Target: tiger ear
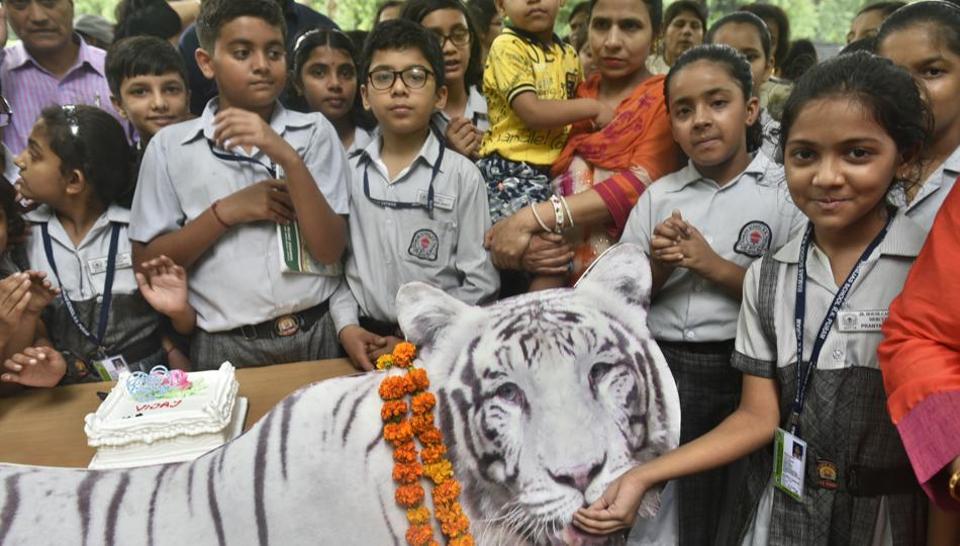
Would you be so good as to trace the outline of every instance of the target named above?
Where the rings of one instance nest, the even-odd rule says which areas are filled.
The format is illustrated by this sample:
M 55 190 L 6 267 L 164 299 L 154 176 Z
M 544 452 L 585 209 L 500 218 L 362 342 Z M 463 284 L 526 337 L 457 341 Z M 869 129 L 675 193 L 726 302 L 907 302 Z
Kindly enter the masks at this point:
M 649 308 L 650 302 L 652 277 L 648 258 L 643 248 L 639 245 L 631 243 L 620 243 L 609 248 L 598 257 L 581 277 L 575 286 L 575 290 L 599 290 L 605 292 L 612 292 L 631 306 L 640 306 L 645 310 Z
M 455 318 L 470 309 L 470 306 L 449 295 L 437 288 L 422 282 L 411 282 L 400 287 L 396 299 L 396 305 L 399 326 L 407 339 L 424 351 L 433 347 L 446 329 L 455 322 Z

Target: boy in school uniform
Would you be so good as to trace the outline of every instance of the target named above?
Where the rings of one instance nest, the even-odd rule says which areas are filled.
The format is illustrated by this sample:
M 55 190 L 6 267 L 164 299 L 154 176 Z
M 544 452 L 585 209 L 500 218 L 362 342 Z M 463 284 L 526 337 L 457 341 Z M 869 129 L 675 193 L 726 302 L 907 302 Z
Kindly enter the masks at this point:
M 336 357 L 340 352 L 327 302 L 341 282 L 338 264 L 346 244 L 346 222 L 340 215 L 348 212 L 346 157 L 333 128 L 321 114 L 302 114 L 287 110 L 277 102 L 287 78 L 284 18 L 279 5 L 272 0 L 206 0 L 196 21 L 201 44 L 196 56 L 205 75 L 216 80 L 221 95 L 209 102 L 199 118 L 162 129 L 153 137 L 143 157 L 130 230 L 137 265 L 162 254 L 188 269 L 190 276 L 190 302 L 197 312 L 197 328 L 191 344 L 191 359 L 196 369 L 213 369 L 227 359 L 238 367 Z M 296 226 L 303 254 L 314 262 L 301 273 L 289 267 L 279 231 Z
M 445 106 L 446 94 L 442 53 L 435 38 L 421 26 L 403 19 L 380 24 L 367 42 L 363 56 L 361 96 L 365 107 L 379 120 L 380 136 L 351 159 L 350 251 L 346 263 L 346 285 L 339 290 L 331 309 L 341 342 L 356 366 L 369 370 L 378 355 L 389 352 L 400 339 L 395 306 L 396 292 L 404 282 L 421 281 L 432 283 L 465 302 L 475 304 L 494 298 L 500 281 L 483 245 L 483 233 L 491 226 L 484 180 L 475 164 L 451 149 L 430 128 L 431 115 Z
M 186 120 L 189 115 L 189 92 L 186 82 L 186 69 L 182 58 L 172 44 L 155 36 L 135 36 L 118 41 L 111 46 L 106 55 L 106 74 L 111 93 L 111 102 L 122 117 L 132 124 L 138 135 L 137 150 L 141 156 L 152 137 L 162 128 Z

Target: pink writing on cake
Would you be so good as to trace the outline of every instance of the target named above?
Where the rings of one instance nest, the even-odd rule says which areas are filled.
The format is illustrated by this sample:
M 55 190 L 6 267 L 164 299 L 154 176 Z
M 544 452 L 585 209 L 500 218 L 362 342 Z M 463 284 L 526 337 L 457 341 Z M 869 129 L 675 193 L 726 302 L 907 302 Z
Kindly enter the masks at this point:
M 140 413 L 144 411 L 154 410 L 166 408 L 170 409 L 175 408 L 181 404 L 183 400 L 181 399 L 176 399 L 174 400 L 164 400 L 146 404 L 140 404 L 136 405 L 136 412 Z

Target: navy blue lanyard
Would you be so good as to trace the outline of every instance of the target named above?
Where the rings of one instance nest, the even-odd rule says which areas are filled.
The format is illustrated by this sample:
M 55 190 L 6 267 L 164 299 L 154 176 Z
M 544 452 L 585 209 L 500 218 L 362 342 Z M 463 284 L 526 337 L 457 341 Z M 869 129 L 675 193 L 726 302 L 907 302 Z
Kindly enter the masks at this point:
M 808 385 L 827 337 L 838 314 L 859 275 L 864 264 L 886 236 L 894 214 L 890 212 L 883 228 L 866 248 L 837 292 L 817 333 L 809 360 L 805 363 L 803 359 L 804 349 L 805 308 L 806 300 L 806 262 L 813 230 L 813 224 L 809 223 L 802 239 L 797 270 L 795 314 L 795 333 L 797 342 L 796 393 L 788 424 L 791 434 L 799 435 L 799 419 L 803 409 Z
M 271 177 L 275 179 L 277 178 L 277 170 L 275 165 L 264 163 L 254 158 L 230 153 L 219 152 L 215 149 L 213 141 L 207 139 L 208 144 L 211 152 L 217 158 L 225 161 L 242 162 L 253 164 L 260 166 L 267 170 Z
M 60 278 L 53 253 L 51 239 L 49 235 L 47 222 L 41 224 L 42 239 L 47 260 L 61 288 L 61 297 L 71 319 L 74 324 L 83 336 L 96 346 L 101 358 L 107 357 L 103 343 L 107 327 L 112 299 L 112 290 L 115 274 L 120 228 L 120 224 L 113 221 L 107 264 L 106 276 L 104 282 L 98 327 L 96 336 L 83 324 L 71 300 L 67 296 L 67 292 Z
M 440 142 L 438 157 L 434 163 L 427 193 L 427 201 L 426 205 L 416 202 L 401 202 L 378 199 L 371 197 L 369 189 L 369 183 L 368 170 L 369 164 L 372 160 L 368 154 L 362 152 L 363 156 L 362 160 L 365 161 L 363 181 L 364 196 L 371 202 L 381 207 L 396 209 L 416 209 L 421 208 L 425 209 L 432 218 L 435 198 L 434 189 L 434 182 L 436 177 L 439 172 L 444 155 L 445 146 Z

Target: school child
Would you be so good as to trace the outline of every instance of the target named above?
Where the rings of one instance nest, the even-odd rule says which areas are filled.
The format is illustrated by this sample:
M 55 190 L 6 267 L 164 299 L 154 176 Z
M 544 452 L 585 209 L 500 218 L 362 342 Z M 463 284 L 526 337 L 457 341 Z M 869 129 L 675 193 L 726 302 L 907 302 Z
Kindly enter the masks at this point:
M 446 86 L 448 91 L 446 105 L 435 114 L 433 121 L 440 133 L 445 136 L 449 147 L 470 158 L 476 158 L 485 132 L 489 129 L 487 104 L 478 87 L 482 82 L 483 70 L 481 63 L 481 43 L 465 4 L 459 0 L 407 0 L 400 17 L 419 23 L 434 33 L 439 41 L 442 52 Z
M 442 109 L 446 95 L 443 55 L 429 31 L 409 20 L 401 19 L 379 24 L 368 40 L 364 50 L 361 93 L 365 106 L 379 122 L 380 135 L 352 160 L 350 227 L 350 252 L 347 258 L 345 276 L 350 289 L 340 289 L 332 310 L 342 344 L 355 365 L 368 371 L 378 355 L 391 351 L 401 336 L 397 324 L 395 298 L 400 285 L 413 281 L 430 282 L 470 305 L 494 299 L 500 281 L 482 244 L 484 231 L 490 226 L 485 189 L 481 175 L 469 159 L 445 147 L 442 139 L 431 129 L 430 122 L 434 108 Z
M 362 150 L 373 138 L 375 123 L 364 113 L 359 94 L 359 87 L 356 48 L 352 40 L 345 34 L 335 29 L 312 29 L 301 35 L 295 43 L 293 69 L 293 88 L 304 100 L 309 111 L 322 113 L 336 130 L 342 144 L 349 155 L 358 150 Z
M 513 214 L 529 204 L 547 201 L 552 194 L 550 167 L 564 147 L 571 123 L 591 120 L 598 128 L 606 125 L 613 117 L 613 109 L 594 99 L 574 98 L 576 88 L 582 79 L 578 55 L 574 49 L 554 34 L 554 25 L 561 0 L 496 0 L 498 11 L 512 22 L 493 42 L 484 72 L 483 86 L 489 110 L 490 129 L 484 137 L 478 164 L 486 182 L 492 222 L 496 222 Z
M 753 81 L 753 96 L 760 96 L 762 86 L 768 81 L 774 70 L 773 52 L 769 30 L 763 20 L 751 13 L 744 11 L 733 13 L 719 19 L 709 30 L 706 37 L 706 43 L 728 45 L 742 54 L 750 64 Z M 775 161 L 779 135 L 779 122 L 774 119 L 766 108 L 762 107 L 758 122 L 762 133 L 762 152 Z
M 138 156 L 142 154 L 150 140 L 161 128 L 186 120 L 189 115 L 189 93 L 185 65 L 178 51 L 168 41 L 152 36 L 137 36 L 118 41 L 111 46 L 106 55 L 106 73 L 113 105 L 123 118 L 129 121 L 138 134 L 137 144 Z
M 639 199 L 628 220 L 621 240 L 639 243 L 650 251 L 654 291 L 648 323 L 677 381 L 682 413 L 681 443 L 688 443 L 712 429 L 735 409 L 740 392 L 740 374 L 730 366 L 744 274 L 752 261 L 779 248 L 802 223 L 800 212 L 791 204 L 781 177 L 765 154 L 757 152 L 758 134 L 748 132 L 759 112 L 759 100 L 754 96 L 750 66 L 745 58 L 729 46 L 712 45 L 695 47 L 682 54 L 666 76 L 665 96 L 674 138 L 689 159 L 688 166 L 653 183 Z M 678 484 L 680 544 L 703 545 L 714 537 L 721 517 L 726 468 L 681 480 Z
M 892 192 L 894 202 L 913 220 L 929 231 L 938 211 L 960 175 L 960 102 L 956 99 L 960 91 L 960 7 L 952 3 L 939 1 L 924 1 L 907 5 L 890 15 L 883 24 L 877 38 L 877 52 L 910 72 L 923 87 L 933 115 L 933 133 L 931 142 L 924 152 L 917 184 L 896 187 Z
M 929 115 L 919 90 L 908 73 L 884 59 L 860 52 L 828 60 L 800 78 L 785 108 L 782 122 L 785 169 L 791 198 L 809 219 L 809 225 L 779 250 L 751 264 L 745 279 L 733 363 L 743 374 L 743 390 L 738 410 L 707 434 L 655 460 L 633 468 L 615 481 L 595 504 L 575 515 L 576 524 L 586 531 L 608 533 L 631 525 L 643 494 L 652 485 L 729 463 L 751 453 L 746 475 L 725 516 L 734 532 L 717 543 L 760 545 L 924 545 L 925 503 L 888 412 L 876 352 L 882 337 L 880 327 L 925 239 L 925 232 L 902 213 L 890 207 L 887 195 L 901 173 L 913 162 L 929 137 Z
M 31 267 L 44 272 L 62 294 L 44 309 L 42 316 L 51 343 L 67 360 L 67 381 L 91 381 L 114 377 L 123 366 L 144 371 L 165 362 L 160 342 L 159 317 L 139 294 L 133 272 L 130 245 L 127 235 L 130 212 L 128 206 L 133 187 L 134 154 L 127 141 L 122 127 L 112 116 L 95 107 L 69 105 L 45 109 L 31 131 L 27 147 L 16 160 L 21 172 L 15 186 L 23 197 L 41 205 L 24 216 L 30 225 L 31 234 L 26 243 L 26 258 Z
M 206 77 L 216 79 L 220 95 L 208 103 L 201 117 L 158 132 L 145 152 L 134 198 L 131 231 L 137 265 L 163 254 L 187 269 L 190 276 L 190 302 L 197 312 L 197 327 L 191 343 L 191 359 L 196 369 L 211 369 L 228 359 L 237 367 L 330 358 L 340 354 L 327 302 L 340 283 L 339 261 L 345 246 L 348 199 L 345 189 L 346 155 L 331 124 L 320 114 L 302 114 L 286 110 L 277 100 L 287 80 L 283 13 L 273 0 L 205 0 L 197 22 L 199 41 L 198 62 Z

